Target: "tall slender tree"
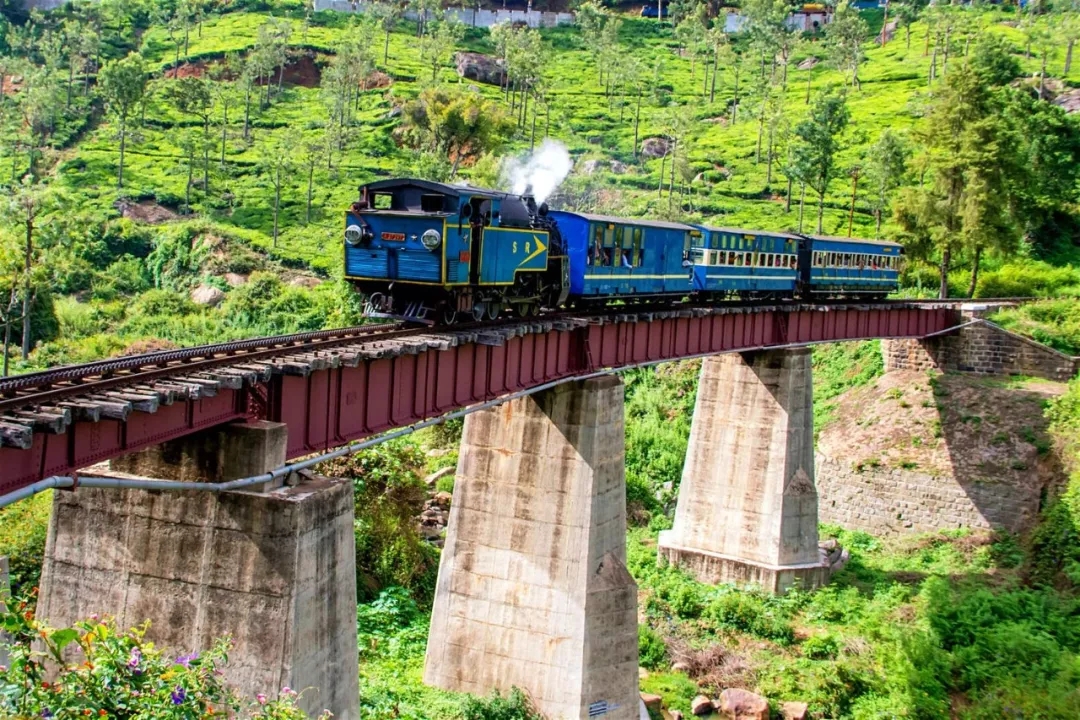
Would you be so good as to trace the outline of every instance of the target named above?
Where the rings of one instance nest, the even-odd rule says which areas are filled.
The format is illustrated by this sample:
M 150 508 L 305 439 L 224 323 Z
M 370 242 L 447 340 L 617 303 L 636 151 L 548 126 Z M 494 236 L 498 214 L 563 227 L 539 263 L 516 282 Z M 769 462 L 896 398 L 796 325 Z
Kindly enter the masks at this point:
M 849 115 L 845 94 L 832 92 L 820 96 L 811 107 L 810 114 L 793 129 L 796 144 L 793 150 L 793 162 L 797 169 L 797 176 L 818 194 L 817 232 L 822 233 L 824 201 L 830 185 L 839 173 L 838 155 L 842 148 L 842 136 L 849 122 Z
M 99 87 L 107 106 L 119 123 L 119 161 L 117 186 L 123 188 L 124 163 L 127 135 L 127 124 L 130 114 L 139 104 L 145 95 L 148 79 L 144 62 L 138 54 L 132 53 L 123 59 L 107 63 L 99 74 Z

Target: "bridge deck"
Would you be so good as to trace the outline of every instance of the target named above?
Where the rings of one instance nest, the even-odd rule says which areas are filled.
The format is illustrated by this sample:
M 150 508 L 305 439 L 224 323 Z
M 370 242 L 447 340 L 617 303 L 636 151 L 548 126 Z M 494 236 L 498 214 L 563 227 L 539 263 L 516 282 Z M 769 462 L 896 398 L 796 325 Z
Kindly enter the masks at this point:
M 522 390 L 599 371 L 719 353 L 874 338 L 920 338 L 954 328 L 959 318 L 955 303 L 894 301 L 869 304 L 728 306 L 644 312 L 568 314 L 461 329 L 415 330 L 360 328 L 270 339 L 246 349 L 193 349 L 79 366 L 0 383 L 0 444 L 0 497 L 52 476 L 73 474 L 80 468 L 223 423 L 248 418 L 287 423 L 289 458 L 317 452 Z

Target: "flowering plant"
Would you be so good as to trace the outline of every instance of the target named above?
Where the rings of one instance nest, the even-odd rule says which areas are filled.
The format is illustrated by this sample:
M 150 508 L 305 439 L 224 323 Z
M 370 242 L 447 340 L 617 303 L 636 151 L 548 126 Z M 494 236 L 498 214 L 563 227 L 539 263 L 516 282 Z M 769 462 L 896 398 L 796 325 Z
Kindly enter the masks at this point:
M 252 720 L 304 720 L 307 716 L 296 706 L 297 692 L 285 687 L 275 699 L 260 694 L 255 701 L 246 701 L 224 682 L 221 669 L 228 661 L 229 640 L 219 640 L 207 653 L 192 653 L 171 659 L 144 638 L 150 623 L 125 631 L 118 630 L 113 620 L 94 616 L 69 628 L 54 629 L 39 621 L 26 601 L 4 600 L 0 608 L 0 629 L 8 636 L 9 666 L 0 666 L 0 717 L 69 719 L 112 718 L 127 720 L 207 720 L 213 718 L 246 718 Z

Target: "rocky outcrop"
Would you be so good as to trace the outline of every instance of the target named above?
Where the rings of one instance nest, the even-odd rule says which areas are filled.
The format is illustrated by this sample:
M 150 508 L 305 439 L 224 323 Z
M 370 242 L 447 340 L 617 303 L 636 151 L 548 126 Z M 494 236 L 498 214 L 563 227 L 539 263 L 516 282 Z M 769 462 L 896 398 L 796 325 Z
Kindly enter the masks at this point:
M 762 697 L 745 689 L 731 688 L 723 691 L 715 706 L 721 716 L 730 720 L 769 720 L 770 713 L 768 701 Z
M 451 494 L 446 492 L 437 492 L 425 502 L 424 509 L 419 517 L 419 530 L 421 537 L 430 542 L 437 547 L 443 547 L 444 533 L 448 525 Z
M 694 716 L 702 716 L 707 715 L 713 712 L 714 708 L 713 702 L 709 698 L 704 695 L 698 695 L 691 703 L 691 711 Z
M 192 290 L 190 296 L 192 301 L 197 304 L 209 306 L 216 306 L 224 300 L 226 295 L 223 291 L 216 287 L 203 284 Z
M 801 702 L 789 701 L 781 704 L 781 717 L 785 720 L 808 720 L 809 716 L 807 703 Z
M 458 52 L 455 56 L 455 62 L 459 76 L 482 83 L 501 86 L 505 82 L 506 74 L 501 62 L 496 58 L 479 53 L 467 52 Z
M 660 158 L 666 156 L 670 151 L 670 143 L 666 138 L 658 137 L 646 138 L 642 143 L 641 150 L 641 154 L 646 158 Z

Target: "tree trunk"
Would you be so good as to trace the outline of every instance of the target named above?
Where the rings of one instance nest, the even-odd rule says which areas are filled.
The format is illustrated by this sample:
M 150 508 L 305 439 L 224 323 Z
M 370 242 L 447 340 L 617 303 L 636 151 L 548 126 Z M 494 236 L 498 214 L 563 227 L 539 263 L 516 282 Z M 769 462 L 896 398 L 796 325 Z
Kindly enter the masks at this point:
M 785 199 L 785 213 L 790 213 L 791 207 L 791 197 L 793 181 L 792 176 L 788 174 L 787 181 L 787 185 Z
M 672 205 L 672 196 L 675 176 L 676 164 L 677 141 L 673 141 L 672 146 L 672 159 L 670 164 L 670 168 L 668 201 L 668 208 L 670 212 Z
M 883 21 L 880 39 L 880 44 L 882 47 L 886 44 L 887 40 L 888 9 L 889 9 L 888 1 L 886 1 L 884 8 L 884 12 Z
M 930 48 L 930 44 L 931 28 L 928 21 L 927 26 L 927 30 L 925 40 L 924 48 L 923 57 L 929 56 Z
M 807 70 L 807 80 L 805 97 L 804 104 L 810 104 L 811 93 L 812 67 Z
M 279 227 L 279 214 L 280 200 L 281 178 L 281 170 L 280 166 L 275 175 L 275 194 L 273 220 L 273 224 L 272 247 L 276 248 L 278 239 Z
M 823 189 L 819 194 L 818 210 L 817 217 L 817 233 L 822 234 L 823 222 L 824 193 Z
M 1043 49 L 1039 83 L 1039 89 L 1038 94 L 1040 99 L 1044 99 L 1046 73 L 1048 53 L 1048 48 Z
M 535 148 L 536 127 L 538 110 L 538 104 L 534 98 L 530 145 L 530 152 L 532 152 Z
M 22 357 L 24 361 L 28 359 L 31 347 L 31 318 L 30 314 L 31 298 L 31 266 L 33 247 L 33 234 L 34 224 L 33 219 L 29 214 L 26 219 L 26 230 L 24 256 L 24 286 L 22 308 L 23 312 L 22 323 Z
M 209 176 L 210 122 L 209 114 L 204 121 L 204 136 L 203 141 L 204 161 L 203 165 L 204 173 L 204 193 L 209 194 Z
M 929 70 L 929 75 L 928 84 L 932 84 L 936 76 L 936 65 L 938 46 L 937 42 L 935 41 L 933 52 L 931 58 L 931 62 Z
M 119 160 L 118 183 L 118 188 L 123 188 L 123 180 L 124 164 L 126 141 L 126 116 L 122 114 L 120 118 L 120 147 Z
M 882 208 L 880 207 L 875 209 L 875 239 L 879 239 L 882 219 Z
M 9 351 L 11 339 L 12 324 L 10 315 L 13 308 L 11 303 L 9 303 L 8 312 L 5 321 L 3 348 L 3 377 L 9 376 Z
M 222 138 L 221 145 L 221 162 L 220 162 L 223 172 L 225 168 L 225 161 L 227 138 L 228 116 L 228 106 L 227 104 L 223 106 Z
M 939 268 L 940 277 L 939 288 L 939 299 L 948 299 L 948 274 L 951 263 L 951 248 L 947 247 L 942 251 L 942 256 Z
M 764 130 L 764 123 L 766 111 L 766 101 L 763 97 L 762 102 L 762 106 L 759 115 L 759 124 L 757 136 L 754 164 L 760 164 L 762 145 Z
M 946 26 L 944 41 L 943 56 L 942 71 L 942 75 L 947 75 L 947 66 L 950 52 L 951 40 L 951 24 Z
M 848 238 L 852 237 L 853 229 L 853 221 L 859 176 L 856 172 L 853 176 L 853 185 L 850 208 L 849 211 L 849 223 Z
M 1075 39 L 1070 38 L 1067 45 L 1063 76 L 1068 75 L 1071 69 Z
M 637 99 L 634 122 L 634 136 L 633 155 L 636 161 L 638 157 L 639 135 L 639 130 L 640 114 L 642 93 L 639 85 Z M 550 113 L 550 108 L 548 112 Z
M 243 133 L 245 141 L 249 141 L 250 113 L 252 84 L 250 83 L 246 87 L 245 107 L 244 124 Z
M 313 156 L 309 166 L 307 189 L 307 194 L 306 215 L 305 224 L 310 224 L 311 218 L 312 199 L 313 193 L 313 174 L 315 166 L 315 160 Z
M 189 155 L 188 162 L 189 169 L 185 194 L 185 204 L 189 212 L 191 204 L 190 199 L 191 186 L 193 181 L 194 161 L 194 145 L 192 145 Z
M 967 294 L 968 297 L 973 298 L 976 290 L 977 285 L 978 275 L 980 268 L 982 250 L 982 246 L 976 246 L 973 260 L 970 283 Z
M 911 22 L 905 22 L 906 40 L 906 50 L 910 51 L 911 43 Z
M 389 29 L 385 34 L 384 47 L 384 66 L 388 64 L 388 51 L 390 35 Z
M 734 126 L 737 121 L 737 113 L 739 101 L 739 72 L 736 72 L 734 79 L 733 100 L 732 109 L 732 116 L 731 125 Z
M 664 179 L 665 171 L 667 159 L 667 152 L 661 158 L 662 161 L 660 173 L 660 180 L 658 188 L 658 198 L 663 198 L 663 192 L 662 194 Z
M 189 58 L 189 26 L 185 26 L 184 51 L 185 59 Z
M 66 107 L 70 109 L 72 101 L 72 97 L 74 77 L 74 66 L 69 59 L 69 74 L 67 86 L 67 90 Z M 0 82 L 0 95 L 2 95 L 2 82 Z
M 718 45 L 717 47 L 717 51 L 714 55 L 714 64 L 709 93 L 709 101 L 711 105 L 715 100 L 716 78 L 720 70 L 719 66 L 718 51 Z
M 806 192 L 806 182 L 801 182 L 801 189 L 799 205 L 798 224 L 798 232 L 802 233 L 803 229 L 804 211 Z

